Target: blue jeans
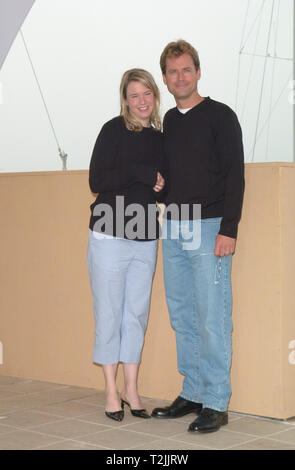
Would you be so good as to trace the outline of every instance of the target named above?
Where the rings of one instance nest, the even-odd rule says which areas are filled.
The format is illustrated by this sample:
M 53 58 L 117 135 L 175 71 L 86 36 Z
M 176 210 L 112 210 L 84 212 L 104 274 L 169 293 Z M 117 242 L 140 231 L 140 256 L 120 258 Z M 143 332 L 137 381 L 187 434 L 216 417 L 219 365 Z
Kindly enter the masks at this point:
M 183 388 L 180 395 L 184 398 L 198 403 L 202 403 L 204 407 L 222 411 L 226 411 L 231 393 L 230 375 L 232 344 L 231 340 L 232 326 L 231 312 L 232 302 L 230 274 L 232 255 L 220 258 L 214 255 L 215 240 L 220 228 L 221 217 L 208 219 L 184 221 L 168 220 L 164 219 L 163 226 L 163 243 L 164 273 L 166 296 L 170 317 L 171 324 L 176 333 L 177 356 L 179 372 L 184 375 Z M 198 236 L 194 236 L 195 244 L 191 246 L 188 242 L 189 230 L 197 232 L 200 227 L 200 243 L 196 242 Z M 179 238 L 174 237 L 179 231 Z

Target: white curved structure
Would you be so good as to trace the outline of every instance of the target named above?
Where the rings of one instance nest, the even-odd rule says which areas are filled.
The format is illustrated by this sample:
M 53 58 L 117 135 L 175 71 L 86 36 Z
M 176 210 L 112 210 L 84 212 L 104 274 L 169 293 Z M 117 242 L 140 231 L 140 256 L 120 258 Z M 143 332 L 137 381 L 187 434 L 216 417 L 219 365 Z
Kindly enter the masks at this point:
M 23 22 L 34 3 L 34 0 L 0 0 L 0 70 L 2 66 L 10 48 Z

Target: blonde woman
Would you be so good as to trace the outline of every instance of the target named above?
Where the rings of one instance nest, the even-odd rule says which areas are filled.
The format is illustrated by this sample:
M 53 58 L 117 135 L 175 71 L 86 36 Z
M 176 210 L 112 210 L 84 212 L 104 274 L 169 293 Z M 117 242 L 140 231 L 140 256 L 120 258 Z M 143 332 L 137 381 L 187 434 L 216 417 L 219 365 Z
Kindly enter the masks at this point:
M 93 296 L 95 323 L 95 337 L 93 357 L 94 362 L 102 365 L 105 379 L 106 391 L 106 400 L 105 413 L 110 418 L 121 422 L 124 416 L 124 404 L 128 405 L 133 415 L 142 418 L 150 418 L 141 403 L 137 388 L 137 378 L 148 317 L 152 282 L 156 260 L 159 229 L 156 210 L 156 201 L 161 193 L 165 191 L 165 181 L 162 175 L 163 155 L 161 125 L 159 114 L 159 90 L 153 78 L 147 71 L 140 69 L 132 69 L 123 74 L 120 89 L 121 114 L 104 124 L 95 144 L 90 164 L 89 179 L 90 188 L 93 193 L 99 193 L 91 208 L 88 254 L 88 266 Z M 116 372 L 119 361 L 123 363 L 124 379 L 124 389 L 119 396 L 116 384 Z

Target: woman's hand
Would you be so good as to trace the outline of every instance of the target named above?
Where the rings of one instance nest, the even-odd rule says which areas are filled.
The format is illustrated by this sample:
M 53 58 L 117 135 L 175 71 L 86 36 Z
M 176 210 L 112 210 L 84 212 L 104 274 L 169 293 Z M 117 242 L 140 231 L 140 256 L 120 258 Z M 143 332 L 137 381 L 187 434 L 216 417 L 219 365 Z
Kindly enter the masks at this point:
M 154 191 L 157 192 L 161 191 L 163 188 L 165 184 L 165 181 L 161 174 L 158 171 L 157 173 L 157 181 L 154 187 L 153 188 Z

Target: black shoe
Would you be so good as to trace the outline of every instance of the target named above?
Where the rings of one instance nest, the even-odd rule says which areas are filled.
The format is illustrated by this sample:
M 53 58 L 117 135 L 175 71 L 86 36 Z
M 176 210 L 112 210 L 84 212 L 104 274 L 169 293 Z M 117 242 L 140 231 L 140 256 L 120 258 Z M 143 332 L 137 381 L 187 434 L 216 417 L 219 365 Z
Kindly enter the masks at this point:
M 124 411 L 123 409 L 118 411 L 112 412 L 105 411 L 105 413 L 107 417 L 116 421 L 122 421 L 124 417 Z
M 132 415 L 136 417 L 147 419 L 151 417 L 146 411 L 146 409 L 131 409 L 131 408 L 130 404 L 126 401 L 122 399 L 121 400 L 121 405 L 124 410 L 124 404 L 126 404 L 130 409 Z
M 195 432 L 206 433 L 218 431 L 222 425 L 228 424 L 228 415 L 227 411 L 222 412 L 212 409 L 208 408 L 204 408 L 199 417 L 195 421 L 191 423 L 188 429 L 189 432 Z
M 193 402 L 185 399 L 180 396 L 175 399 L 175 400 L 170 406 L 163 408 L 155 408 L 152 413 L 152 416 L 156 418 L 171 419 L 181 417 L 190 413 L 194 413 L 199 414 L 202 409 L 202 404 Z

